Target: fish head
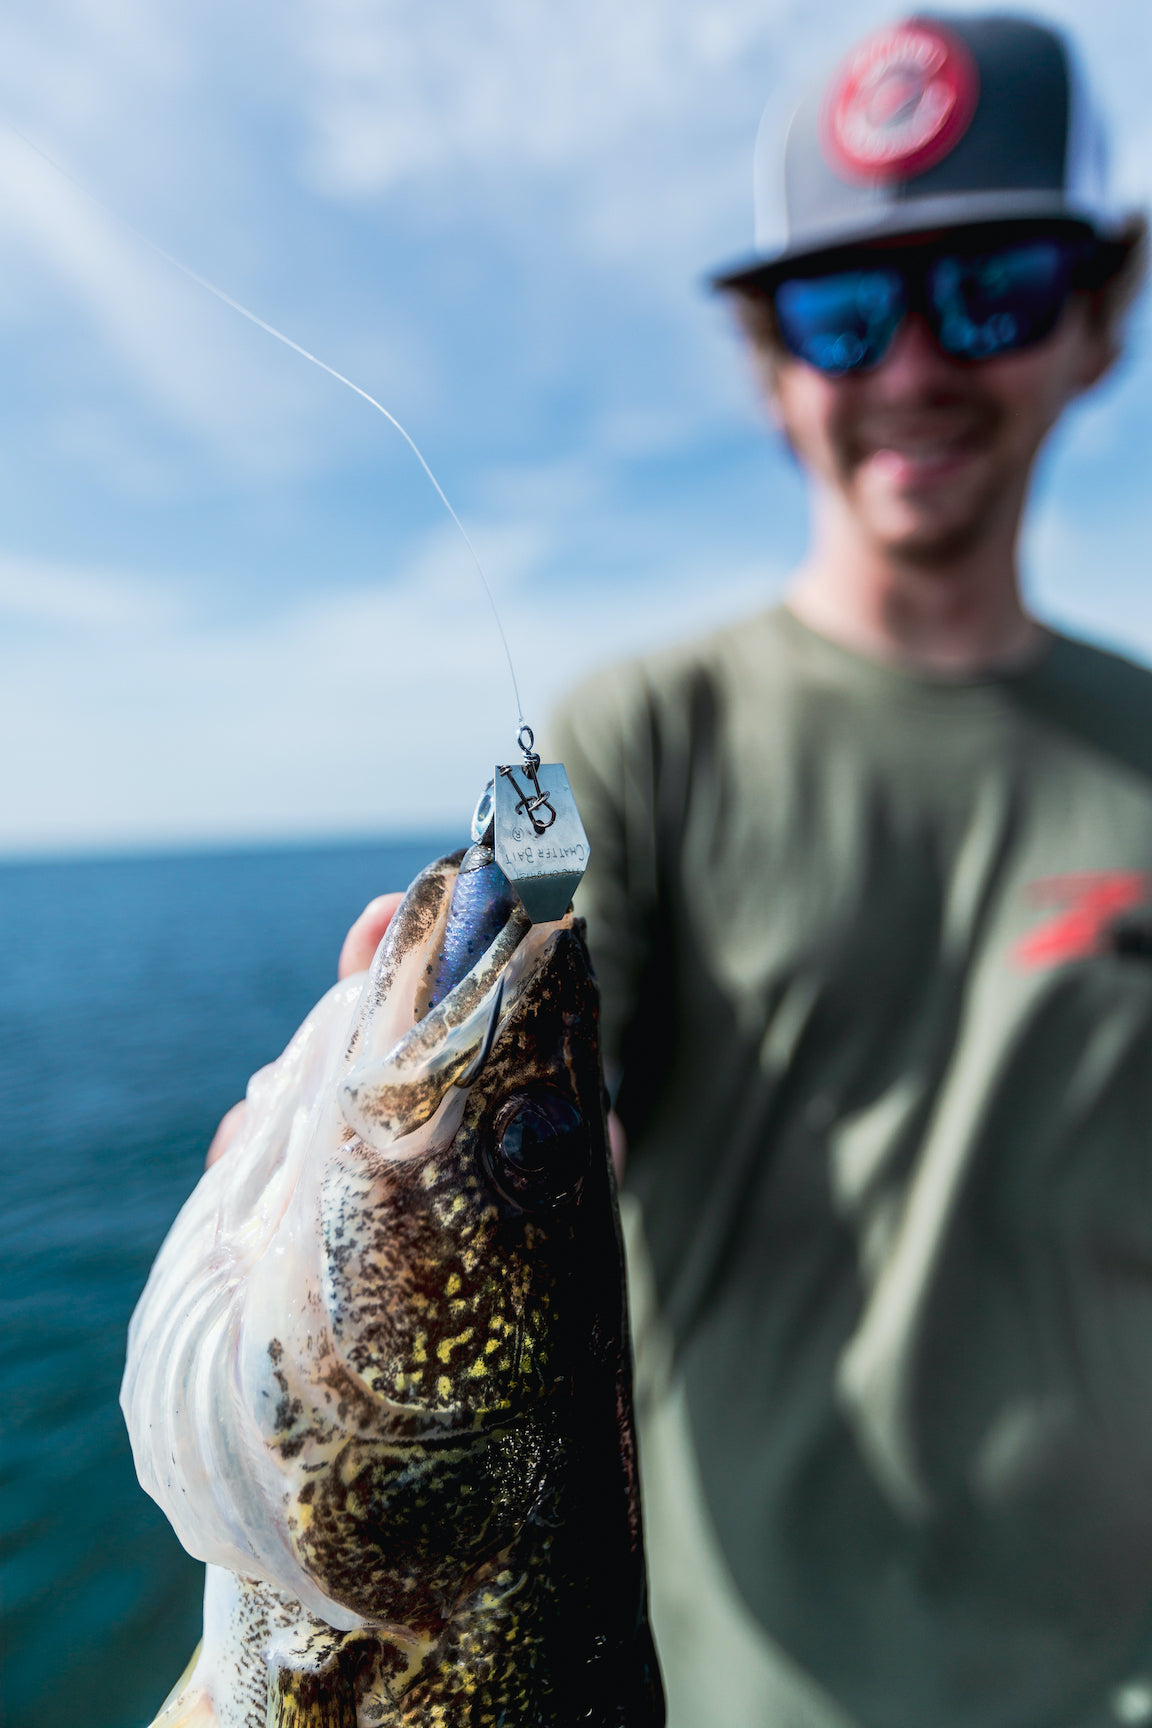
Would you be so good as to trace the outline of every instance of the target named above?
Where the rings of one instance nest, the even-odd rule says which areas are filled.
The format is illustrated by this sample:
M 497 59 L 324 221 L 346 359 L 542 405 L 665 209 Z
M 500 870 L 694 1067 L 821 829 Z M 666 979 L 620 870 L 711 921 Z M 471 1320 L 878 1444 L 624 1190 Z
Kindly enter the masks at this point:
M 509 894 L 507 913 L 473 965 L 443 995 L 428 986 L 443 974 L 443 951 L 464 880 L 435 869 L 413 887 L 411 919 L 401 907 L 394 938 L 366 984 L 366 1006 L 340 1096 L 347 1134 L 326 1173 L 322 1189 L 324 1303 L 335 1349 L 359 1383 L 379 1404 L 379 1425 L 396 1433 L 461 1434 L 527 1415 L 567 1394 L 585 1336 L 620 1328 L 620 1279 L 597 1034 L 598 1000 L 581 926 L 570 914 L 554 925 L 531 927 Z M 388 982 L 380 1012 L 392 1013 L 398 989 L 410 1000 L 411 1025 L 378 1062 L 371 1055 L 380 977 Z M 438 889 L 441 902 L 429 933 L 425 895 Z M 477 923 L 491 907 L 484 901 L 475 908 Z

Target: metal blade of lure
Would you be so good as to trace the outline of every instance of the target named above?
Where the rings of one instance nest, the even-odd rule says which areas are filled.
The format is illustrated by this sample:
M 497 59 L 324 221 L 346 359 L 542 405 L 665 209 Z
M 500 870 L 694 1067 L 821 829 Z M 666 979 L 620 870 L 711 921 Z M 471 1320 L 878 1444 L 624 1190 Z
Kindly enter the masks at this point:
M 494 857 L 533 923 L 549 922 L 563 917 L 588 865 L 589 844 L 564 767 L 559 763 L 543 764 L 534 749 L 533 731 L 524 723 L 518 732 L 522 763 L 497 765 L 491 782 L 483 794 L 473 820 L 473 839 L 487 841 Z

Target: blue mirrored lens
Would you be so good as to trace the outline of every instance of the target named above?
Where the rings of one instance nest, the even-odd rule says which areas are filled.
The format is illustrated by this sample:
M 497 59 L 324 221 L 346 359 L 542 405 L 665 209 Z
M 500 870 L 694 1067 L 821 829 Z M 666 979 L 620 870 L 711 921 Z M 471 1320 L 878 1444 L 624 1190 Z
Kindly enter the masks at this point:
M 1053 329 L 1067 300 L 1071 278 L 1071 259 L 1067 248 L 1055 239 L 1038 239 L 988 254 L 943 256 L 931 261 L 926 273 L 928 312 L 937 338 L 944 351 L 960 358 L 981 359 L 1015 350 L 1044 339 Z
M 908 294 L 901 272 L 895 269 L 858 269 L 818 277 L 789 279 L 778 284 L 773 297 L 778 324 L 785 344 L 794 355 L 827 374 L 837 375 L 874 366 L 883 358 L 907 310 Z

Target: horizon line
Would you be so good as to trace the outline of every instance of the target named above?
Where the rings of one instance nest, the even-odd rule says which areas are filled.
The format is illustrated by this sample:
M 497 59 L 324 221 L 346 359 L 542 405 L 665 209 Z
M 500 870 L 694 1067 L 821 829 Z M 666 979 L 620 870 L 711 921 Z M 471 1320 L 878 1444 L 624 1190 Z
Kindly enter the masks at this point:
M 9 847 L 0 844 L 0 870 L 9 868 L 113 862 L 127 862 L 214 856 L 408 846 L 427 842 L 440 850 L 452 837 L 449 823 L 381 830 L 375 829 L 284 833 L 268 835 L 227 835 L 170 837 L 110 838 L 105 842 L 84 840 Z M 468 836 L 462 830 L 461 845 L 468 844 Z

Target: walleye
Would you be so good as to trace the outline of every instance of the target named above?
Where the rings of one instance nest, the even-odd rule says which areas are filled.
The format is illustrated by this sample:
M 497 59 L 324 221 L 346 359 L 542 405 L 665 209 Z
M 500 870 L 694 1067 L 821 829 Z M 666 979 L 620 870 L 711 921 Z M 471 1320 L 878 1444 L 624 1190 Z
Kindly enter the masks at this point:
M 208 1563 L 202 1647 L 155 1722 L 170 1728 L 660 1728 L 664 1707 L 647 1618 L 620 1231 L 605 1129 L 595 986 L 579 919 L 532 925 L 483 844 L 429 866 L 410 888 L 367 974 L 338 985 L 319 1002 L 278 1061 L 252 1078 L 242 1136 L 203 1177 L 165 1241 L 131 1325 L 122 1400 L 140 1480 L 166 1513 L 187 1550 Z

